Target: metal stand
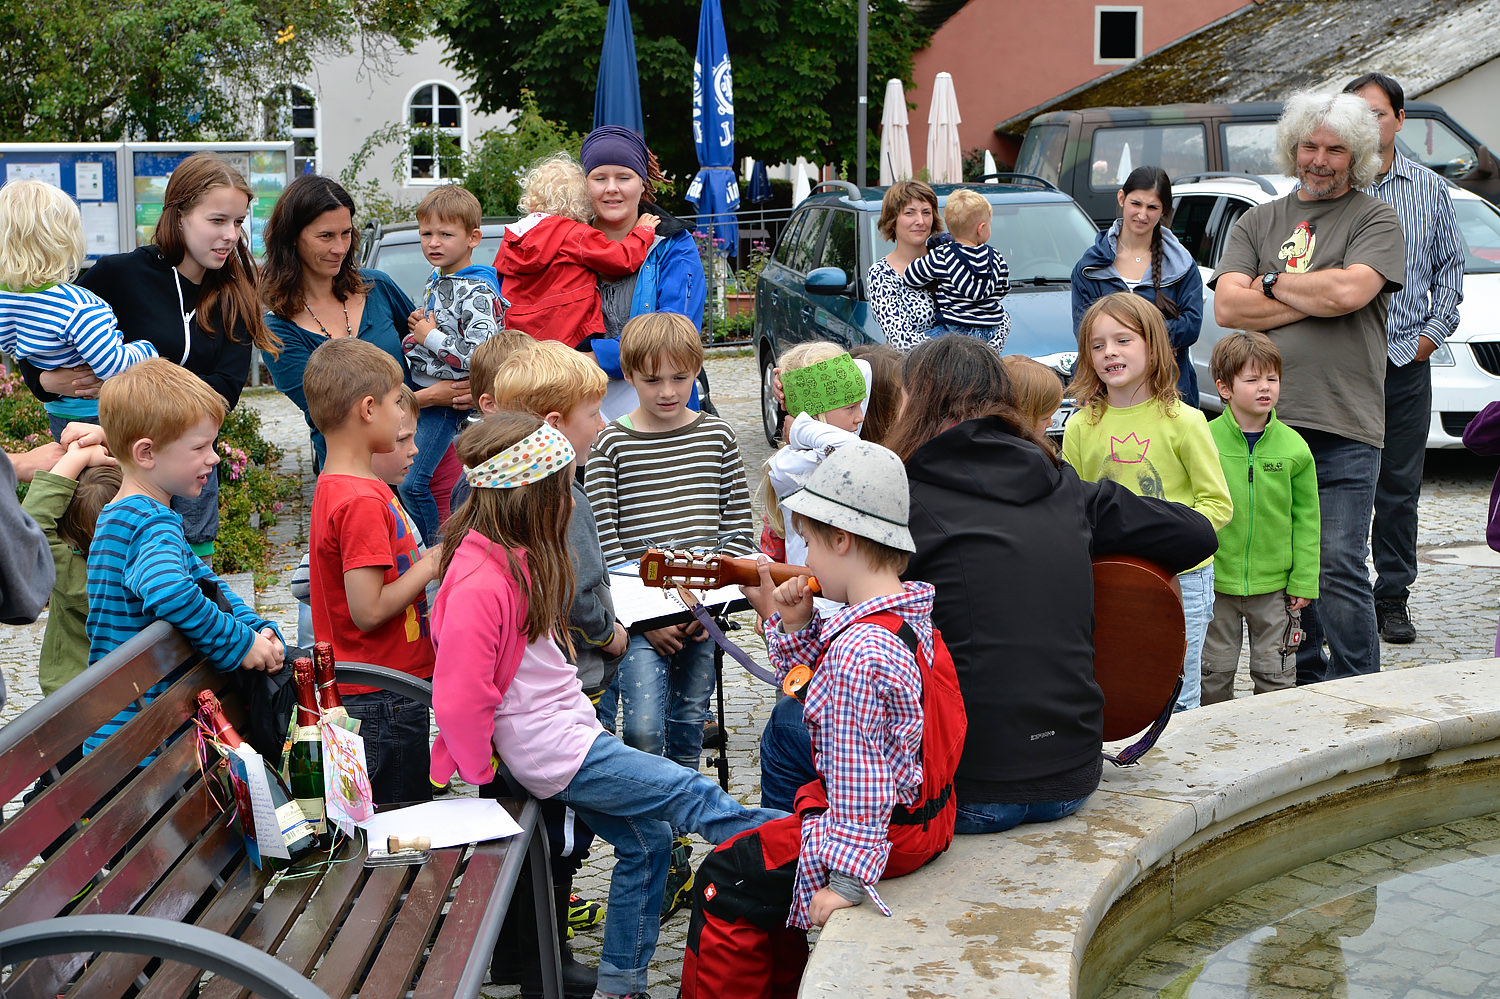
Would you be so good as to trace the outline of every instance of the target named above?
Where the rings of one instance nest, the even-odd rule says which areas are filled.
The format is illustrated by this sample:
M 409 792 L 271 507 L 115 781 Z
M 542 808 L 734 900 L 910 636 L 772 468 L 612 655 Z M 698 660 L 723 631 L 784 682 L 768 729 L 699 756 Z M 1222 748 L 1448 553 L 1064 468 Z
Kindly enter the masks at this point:
M 725 792 L 729 793 L 729 766 L 727 756 L 729 739 L 725 717 L 724 694 L 724 649 L 715 642 L 714 663 L 716 678 L 716 710 L 721 742 L 714 755 L 709 757 L 708 762 L 717 769 L 719 783 Z M 714 619 L 722 631 L 728 632 L 740 628 L 738 624 L 729 619 L 727 615 L 721 615 Z

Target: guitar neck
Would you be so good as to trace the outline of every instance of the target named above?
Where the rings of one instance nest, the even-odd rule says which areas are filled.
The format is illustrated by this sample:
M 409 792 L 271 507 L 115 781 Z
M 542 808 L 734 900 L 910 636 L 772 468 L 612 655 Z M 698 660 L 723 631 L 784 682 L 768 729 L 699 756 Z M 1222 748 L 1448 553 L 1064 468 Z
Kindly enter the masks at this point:
M 721 580 L 721 585 L 743 585 L 754 586 L 760 583 L 759 562 L 751 558 L 727 557 L 721 556 L 719 560 Z M 778 585 L 794 578 L 808 577 L 814 593 L 821 592 L 815 577 L 807 567 L 773 562 L 768 565 L 772 581 Z

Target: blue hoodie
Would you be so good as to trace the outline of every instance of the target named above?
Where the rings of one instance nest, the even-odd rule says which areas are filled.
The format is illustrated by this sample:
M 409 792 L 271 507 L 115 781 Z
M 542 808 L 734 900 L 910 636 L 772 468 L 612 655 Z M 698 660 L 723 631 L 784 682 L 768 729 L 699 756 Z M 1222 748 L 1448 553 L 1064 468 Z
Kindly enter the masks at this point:
M 1179 369 L 1178 387 L 1185 402 L 1196 407 L 1199 401 L 1196 375 L 1187 349 L 1199 339 L 1202 317 L 1203 293 L 1202 279 L 1195 261 L 1170 230 L 1163 226 L 1161 294 L 1175 302 L 1180 314 L 1167 322 L 1167 329 Z M 1076 265 L 1071 276 L 1073 321 L 1075 336 L 1084 313 L 1095 300 L 1112 293 L 1132 290 L 1116 269 L 1117 239 L 1124 221 L 1117 219 L 1110 229 L 1100 234 Z M 1149 264 L 1143 282 L 1133 290 L 1151 301 L 1155 300 Z

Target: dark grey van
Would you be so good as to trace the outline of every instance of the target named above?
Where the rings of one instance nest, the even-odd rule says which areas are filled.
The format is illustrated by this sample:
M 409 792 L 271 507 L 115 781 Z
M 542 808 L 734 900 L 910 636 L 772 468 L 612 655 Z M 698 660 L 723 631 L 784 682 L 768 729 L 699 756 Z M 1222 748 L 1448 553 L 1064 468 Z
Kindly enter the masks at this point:
M 1045 178 L 1073 197 L 1101 227 L 1117 216 L 1116 190 L 1128 171 L 1140 165 L 1159 165 L 1173 178 L 1212 170 L 1261 175 L 1278 173 L 1273 161 L 1275 123 L 1283 109 L 1279 102 L 1248 102 L 1229 104 L 1185 104 L 1124 108 L 1097 108 L 1052 112 L 1035 117 L 1027 130 L 1015 170 Z M 1493 202 L 1500 203 L 1500 169 L 1493 154 L 1438 104 L 1408 100 L 1404 128 L 1396 137 L 1402 153 Z

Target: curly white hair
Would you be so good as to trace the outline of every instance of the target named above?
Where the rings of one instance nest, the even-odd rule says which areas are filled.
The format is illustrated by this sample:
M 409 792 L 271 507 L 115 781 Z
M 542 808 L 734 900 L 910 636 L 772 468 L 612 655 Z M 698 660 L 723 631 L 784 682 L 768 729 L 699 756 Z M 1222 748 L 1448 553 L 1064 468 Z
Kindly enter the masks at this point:
M 1283 113 L 1277 124 L 1276 160 L 1278 168 L 1288 175 L 1295 176 L 1298 145 L 1320 128 L 1326 126 L 1341 138 L 1351 153 L 1350 184 L 1359 189 L 1367 188 L 1374 182 L 1381 164 L 1379 128 L 1373 112 L 1363 98 L 1347 93 L 1320 93 L 1304 91 L 1294 94 L 1286 100 Z

